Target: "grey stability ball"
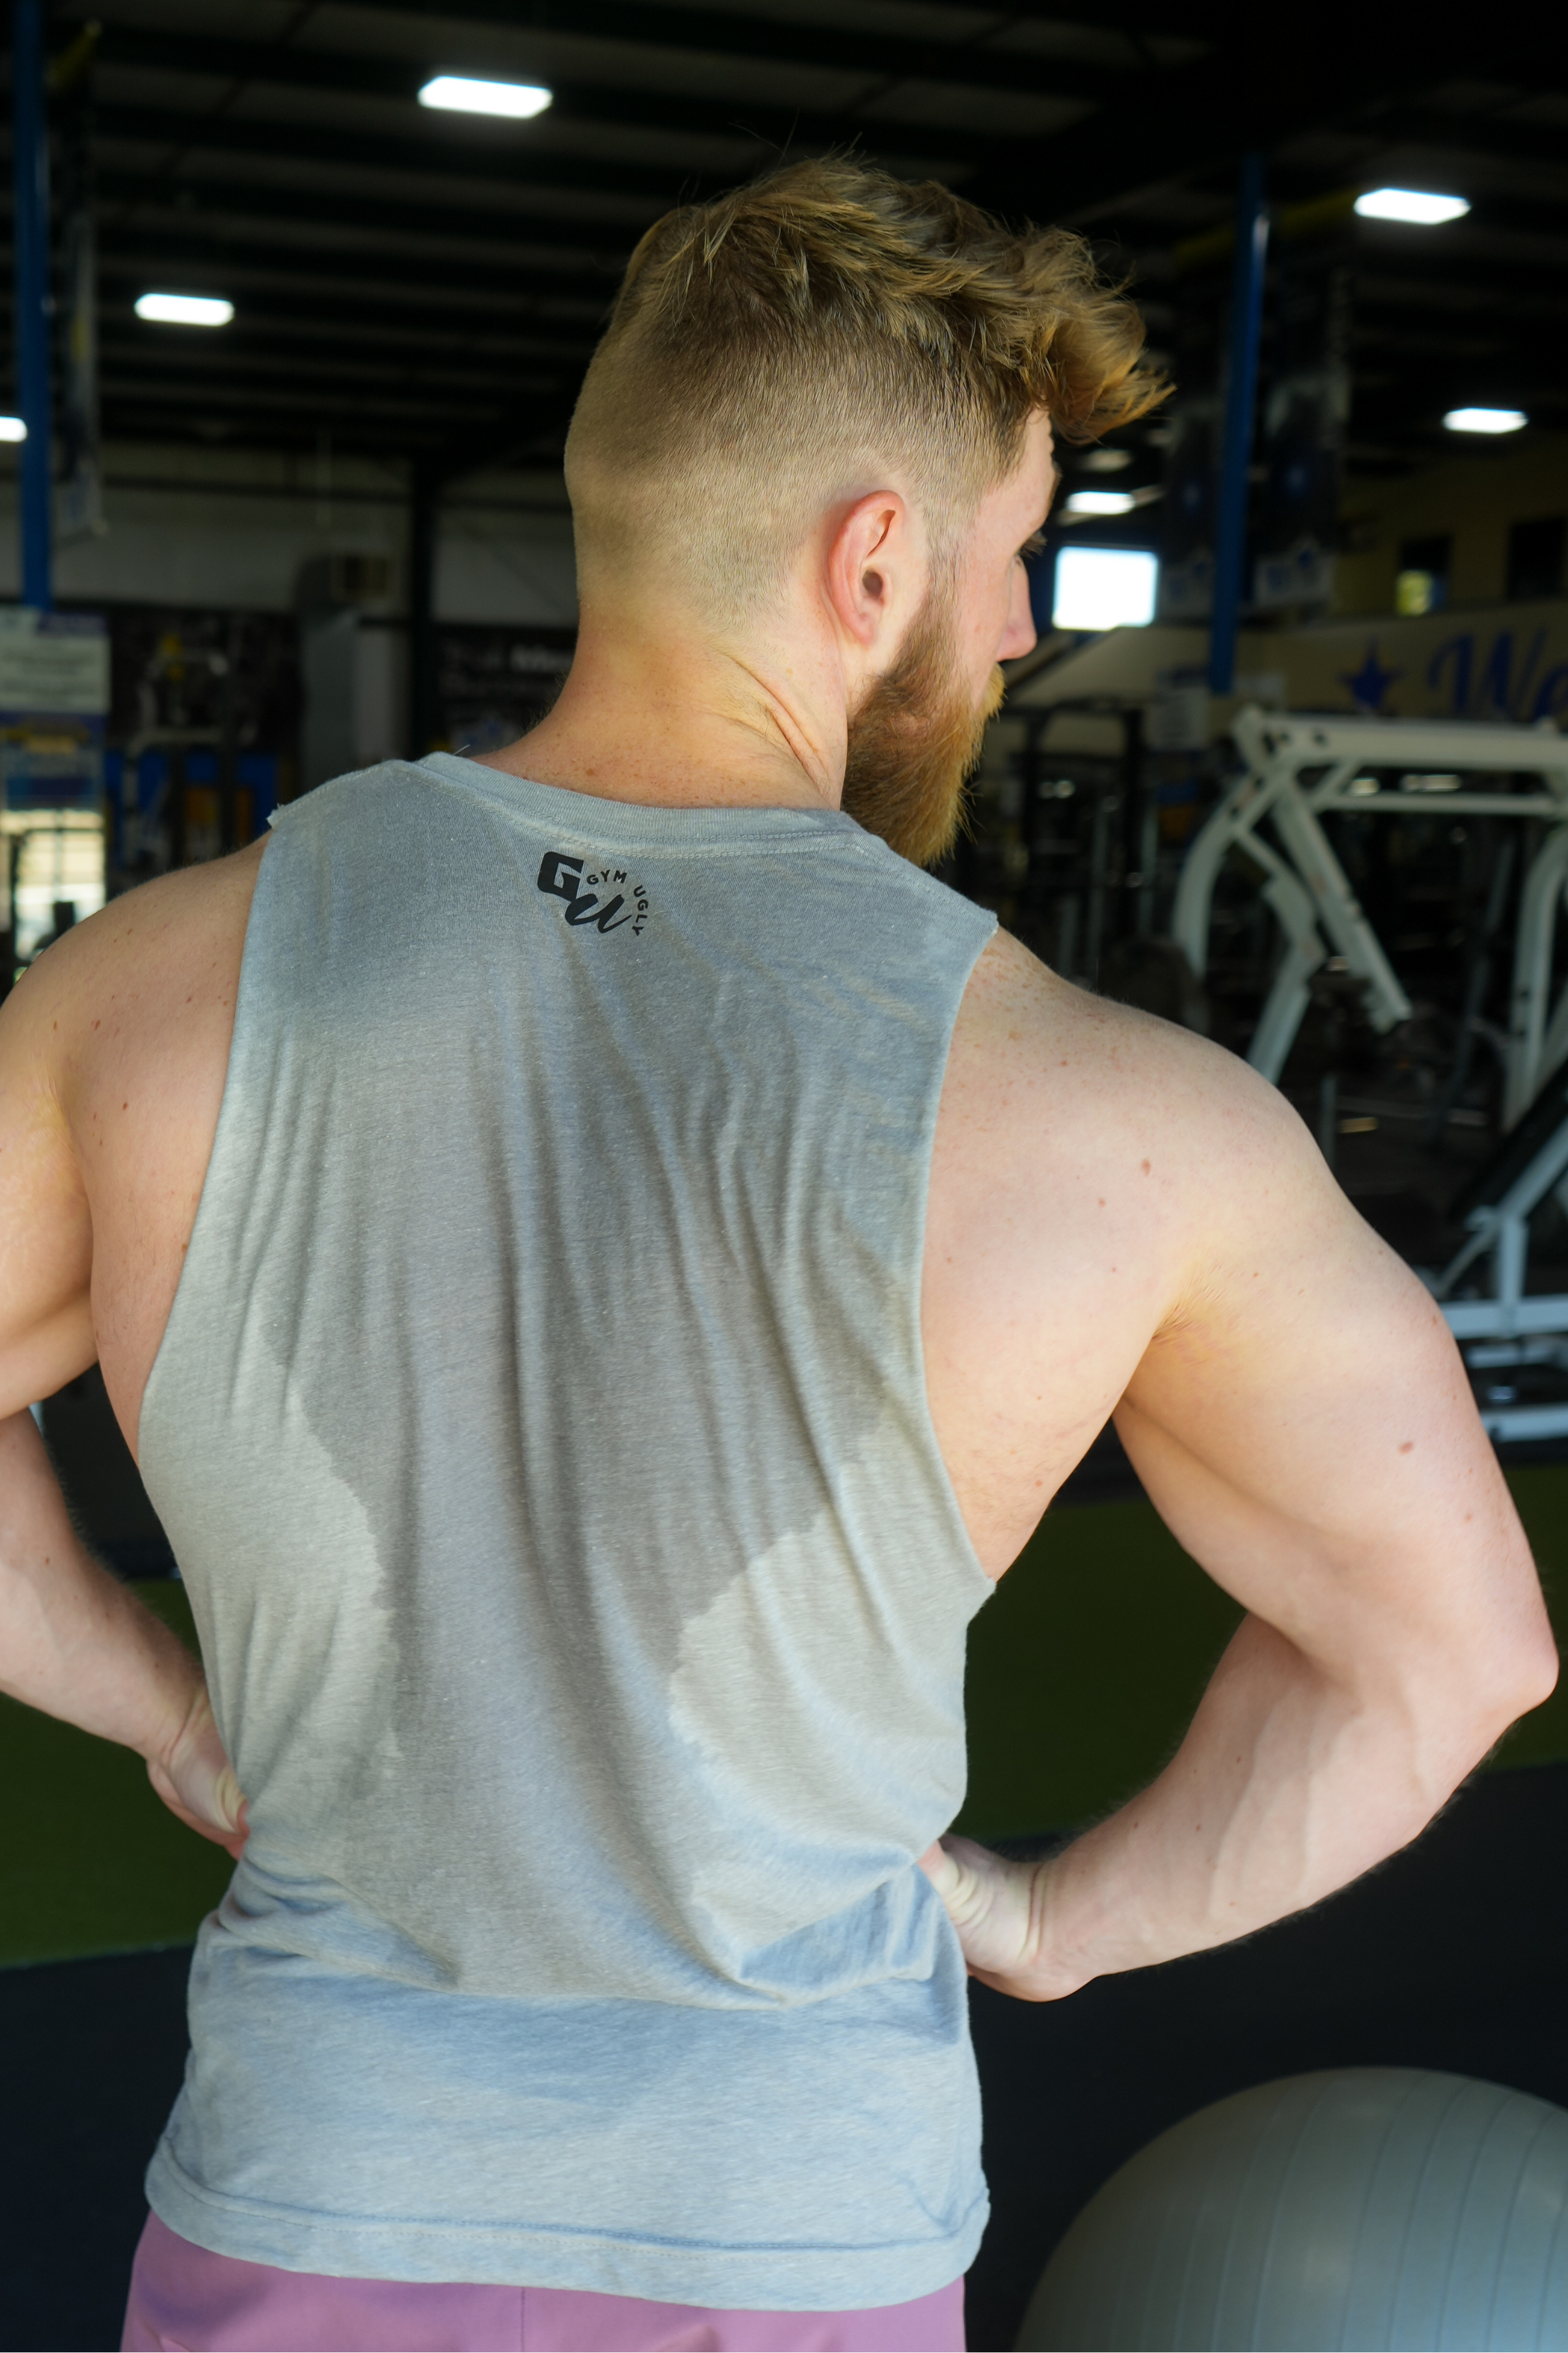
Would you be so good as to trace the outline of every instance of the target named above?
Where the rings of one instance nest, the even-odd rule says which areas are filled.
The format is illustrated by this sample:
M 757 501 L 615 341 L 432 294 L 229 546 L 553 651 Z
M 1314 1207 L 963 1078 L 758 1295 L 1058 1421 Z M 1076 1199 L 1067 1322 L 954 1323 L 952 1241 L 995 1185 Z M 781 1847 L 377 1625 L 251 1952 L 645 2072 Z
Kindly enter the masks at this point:
M 1568 2348 L 1568 2111 L 1505 2087 L 1435 2072 L 1363 2067 L 1284 2078 L 1222 2100 L 1163 2133 L 1120 2169 L 1078 2216 L 1042 2274 L 1016 2343 L 1020 2348 L 1114 2349 L 1237 2348 L 1262 2353 L 1279 2348 Z

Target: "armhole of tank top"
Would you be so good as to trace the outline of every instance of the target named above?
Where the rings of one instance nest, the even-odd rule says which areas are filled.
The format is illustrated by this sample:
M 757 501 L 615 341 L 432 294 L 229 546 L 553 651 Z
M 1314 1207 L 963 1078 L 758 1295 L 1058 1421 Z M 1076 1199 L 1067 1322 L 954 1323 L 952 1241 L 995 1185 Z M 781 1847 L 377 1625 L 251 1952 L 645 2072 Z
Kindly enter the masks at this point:
M 150 1406 L 154 1409 L 161 1371 L 181 1316 L 182 1302 L 187 1295 L 192 1261 L 197 1259 L 205 1223 L 210 1223 L 208 1210 L 210 1181 L 224 1148 L 226 1129 L 230 1125 L 231 1083 L 235 1063 L 235 1050 L 247 1005 L 248 973 L 258 903 L 275 864 L 274 845 L 280 836 L 269 832 L 247 912 L 233 1027 L 222 1094 L 185 1254 L 163 1328 L 143 1386 L 137 1423 L 136 1454 L 139 1464 L 145 1455 Z
M 983 954 L 1000 927 L 994 913 L 974 940 L 948 1013 L 945 1039 L 936 1081 L 927 1109 L 920 1172 L 920 1198 L 916 1224 L 915 1282 L 913 1287 L 913 1356 L 918 1373 L 920 1409 L 925 1433 L 963 1557 L 970 1570 L 976 1609 L 996 1591 L 997 1581 L 989 1576 L 981 1563 L 963 1514 L 931 1410 L 924 1347 L 922 1310 L 925 1245 L 931 1177 L 937 1121 L 952 1037 L 966 992 Z M 974 908 L 975 915 L 991 912 Z

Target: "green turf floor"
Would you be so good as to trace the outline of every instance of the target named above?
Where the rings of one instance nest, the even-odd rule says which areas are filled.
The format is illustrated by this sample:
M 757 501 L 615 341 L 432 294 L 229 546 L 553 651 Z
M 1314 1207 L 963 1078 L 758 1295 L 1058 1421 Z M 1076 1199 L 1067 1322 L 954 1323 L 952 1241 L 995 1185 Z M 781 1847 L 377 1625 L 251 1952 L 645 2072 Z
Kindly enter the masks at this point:
M 0 1825 L 0 1966 L 189 1942 L 203 1915 L 220 1899 L 232 1867 L 226 1852 L 177 1822 L 153 1793 L 142 1761 L 136 1755 L 0 1697 L 0 1780 L 7 1798 Z M 153 1580 L 135 1589 L 195 1648 L 188 1601 L 182 1587 L 172 1580 Z
M 1148 1504 L 1136 1502 L 1052 1512 L 973 1627 L 969 1678 L 971 1785 L 959 1827 L 981 1837 L 1003 1838 L 1070 1825 L 1099 1813 L 1144 1782 L 1168 1757 L 1239 1613 L 1179 1548 Z M 0 1825 L 0 1966 L 187 1942 L 226 1883 L 228 1857 L 174 1821 L 151 1792 L 140 1758 L 0 1698 L 0 1773 L 8 1799 Z M 1568 1466 L 1514 1471 L 1509 1480 L 1533 1544 L 1563 1641 L 1568 1645 Z M 1568 1689 L 1563 1689 L 1510 1733 L 1494 1761 L 1508 1764 L 1568 1757 Z M 192 1641 L 188 1604 L 178 1584 L 154 1581 L 138 1588 L 153 1607 Z
M 1241 1612 L 1183 1551 L 1149 1504 L 1141 1501 L 1051 1512 L 972 1627 L 967 1676 L 971 1788 L 957 1827 L 977 1837 L 1003 1839 L 1086 1820 L 1138 1789 L 1167 1761 Z M 1509 1481 L 1541 1568 L 1560 1641 L 1568 1652 L 1568 1465 L 1510 1471 Z M 1510 1732 L 1491 1762 L 1509 1765 L 1568 1757 L 1568 1681 Z

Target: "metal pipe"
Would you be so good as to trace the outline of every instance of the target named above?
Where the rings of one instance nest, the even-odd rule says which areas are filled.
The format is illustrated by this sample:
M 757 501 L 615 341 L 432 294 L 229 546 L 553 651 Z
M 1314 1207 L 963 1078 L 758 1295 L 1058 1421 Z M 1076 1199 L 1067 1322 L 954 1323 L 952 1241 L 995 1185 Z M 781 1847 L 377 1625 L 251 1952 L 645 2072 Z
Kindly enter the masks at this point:
M 1243 155 L 1239 173 L 1230 326 L 1229 368 L 1217 503 L 1210 658 L 1210 691 L 1219 696 L 1232 693 L 1246 554 L 1249 465 L 1253 442 L 1265 265 L 1268 229 L 1262 155 L 1252 151 Z
M 418 761 L 431 749 L 438 726 L 439 684 L 435 618 L 441 481 L 436 464 L 426 457 L 416 457 L 410 468 L 409 586 L 408 758 Z
M 15 185 L 16 364 L 18 400 L 26 437 L 22 446 L 20 499 L 22 602 L 46 611 L 51 605 L 51 417 L 48 242 L 49 221 L 47 129 L 45 104 L 40 0 L 13 0 L 13 135 Z

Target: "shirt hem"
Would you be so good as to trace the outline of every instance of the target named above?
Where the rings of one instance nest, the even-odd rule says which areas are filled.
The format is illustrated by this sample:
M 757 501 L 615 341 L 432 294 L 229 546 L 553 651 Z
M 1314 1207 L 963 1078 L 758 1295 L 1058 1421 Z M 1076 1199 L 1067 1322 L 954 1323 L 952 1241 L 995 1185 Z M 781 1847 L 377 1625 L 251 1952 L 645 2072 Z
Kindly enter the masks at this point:
M 936 2294 L 963 2274 L 973 2260 L 988 2218 L 988 2201 L 983 2195 L 956 2231 L 939 2239 L 862 2248 L 717 2247 L 535 2225 L 370 2219 L 310 2212 L 211 2191 L 194 2180 L 164 2147 L 159 2147 L 145 2177 L 149 2205 L 171 2232 L 213 2253 L 279 2269 L 334 2277 L 564 2289 L 724 2309 L 826 2311 L 878 2308 Z

